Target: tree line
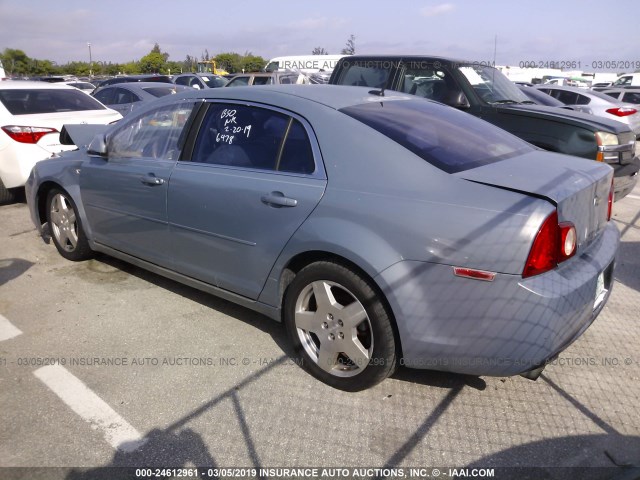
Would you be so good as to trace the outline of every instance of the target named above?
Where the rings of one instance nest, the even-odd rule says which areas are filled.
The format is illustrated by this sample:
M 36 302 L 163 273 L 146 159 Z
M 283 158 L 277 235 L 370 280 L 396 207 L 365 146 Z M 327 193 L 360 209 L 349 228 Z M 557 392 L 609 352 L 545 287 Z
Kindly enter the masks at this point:
M 0 57 L 6 73 L 10 77 L 36 77 L 56 75 L 72 75 L 80 77 L 97 76 L 112 76 L 120 74 L 145 74 L 149 73 L 170 74 L 197 71 L 197 62 L 215 60 L 217 68 L 233 73 L 260 71 L 266 64 L 266 60 L 249 52 L 242 54 L 232 52 L 220 53 L 211 57 L 207 49 L 202 53 L 200 59 L 189 55 L 182 61 L 170 61 L 168 52 L 163 52 L 157 42 L 150 52 L 138 60 L 124 63 L 118 63 L 95 60 L 90 62 L 74 61 L 59 66 L 55 61 L 31 58 L 22 50 L 9 48 L 5 48 Z M 355 36 L 351 35 L 341 53 L 346 54 L 355 54 Z M 322 47 L 313 48 L 312 55 L 329 53 Z
M 197 71 L 197 63 L 201 60 L 215 60 L 217 68 L 221 68 L 231 73 L 258 71 L 262 69 L 266 63 L 265 59 L 250 52 L 243 54 L 232 52 L 222 53 L 211 57 L 207 51 L 203 52 L 200 59 L 194 56 L 187 55 L 183 61 L 170 61 L 168 53 L 161 51 L 160 46 L 156 43 L 151 51 L 140 59 L 124 63 L 119 63 L 94 60 L 90 62 L 74 61 L 62 65 L 50 60 L 31 58 L 22 50 L 9 48 L 5 48 L 0 57 L 6 73 L 10 77 L 35 77 L 55 75 L 92 76 L 112 76 L 120 74 L 145 74 L 149 73 L 170 74 Z

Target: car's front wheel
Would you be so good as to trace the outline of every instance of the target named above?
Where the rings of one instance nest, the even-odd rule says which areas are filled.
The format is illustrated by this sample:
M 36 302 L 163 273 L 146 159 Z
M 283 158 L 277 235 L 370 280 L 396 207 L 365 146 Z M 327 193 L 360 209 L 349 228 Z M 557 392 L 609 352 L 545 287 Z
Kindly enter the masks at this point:
M 375 385 L 392 374 L 396 366 L 396 343 L 390 315 L 370 281 L 360 274 L 336 262 L 324 261 L 312 264 L 301 270 L 289 286 L 285 295 L 284 319 L 290 338 L 306 369 L 317 378 L 335 388 L 348 391 L 359 391 Z
M 59 253 L 68 260 L 77 261 L 85 260 L 91 257 L 93 253 L 89 245 L 85 234 L 82 228 L 76 206 L 68 193 L 58 189 L 53 189 L 48 193 L 46 205 L 47 219 L 53 241 Z

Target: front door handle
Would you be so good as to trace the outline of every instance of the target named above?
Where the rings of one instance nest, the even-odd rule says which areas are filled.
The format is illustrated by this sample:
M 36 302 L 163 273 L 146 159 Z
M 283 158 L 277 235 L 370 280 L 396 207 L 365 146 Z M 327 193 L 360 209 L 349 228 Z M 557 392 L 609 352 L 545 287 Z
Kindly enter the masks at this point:
M 286 197 L 283 193 L 278 191 L 275 191 L 261 197 L 261 201 L 266 204 L 273 207 L 277 208 L 286 207 L 293 207 L 297 206 L 297 200 L 292 198 Z
M 147 174 L 149 175 L 142 176 L 140 177 L 140 181 L 144 184 L 152 186 L 155 186 L 164 184 L 164 179 L 156 177 L 154 174 Z

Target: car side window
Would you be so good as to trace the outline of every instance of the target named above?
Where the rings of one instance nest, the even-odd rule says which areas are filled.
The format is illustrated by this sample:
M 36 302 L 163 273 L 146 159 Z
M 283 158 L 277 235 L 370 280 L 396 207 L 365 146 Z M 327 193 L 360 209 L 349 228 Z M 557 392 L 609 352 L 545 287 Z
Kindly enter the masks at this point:
M 193 102 L 183 102 L 156 109 L 122 123 L 120 127 L 111 134 L 107 141 L 107 150 L 110 158 L 153 158 L 175 160 L 179 157 L 181 146 L 181 135 L 193 108 Z
M 113 103 L 113 89 L 109 88 L 106 88 L 99 91 L 93 95 L 97 100 L 106 105 L 114 104 Z
M 454 95 L 459 93 L 459 89 L 448 73 L 440 69 L 428 68 L 408 68 L 404 70 L 399 88 L 403 92 L 444 103 L 449 102 Z
M 226 85 L 227 87 L 246 86 L 249 84 L 249 77 L 247 76 L 237 76 L 230 80 L 228 84 Z
M 632 81 L 632 76 L 628 75 L 630 76 L 624 76 L 620 78 L 614 82 L 614 85 L 631 85 Z
M 263 77 L 257 76 L 255 76 L 253 81 L 253 85 L 264 85 L 271 84 L 274 82 L 273 81 L 272 77 L 262 76 Z
M 584 95 L 577 94 L 576 104 L 579 105 L 588 105 L 591 101 L 592 100 L 588 97 Z
M 190 78 L 188 77 L 180 77 L 175 79 L 175 84 L 180 85 L 189 86 L 190 82 Z
M 355 62 L 351 63 L 347 66 L 345 61 L 345 66 L 341 73 L 337 83 L 341 85 L 364 86 L 378 88 L 386 87 L 387 82 L 391 72 L 391 67 L 387 68 L 384 65 L 380 66 L 370 66 L 365 63 L 364 65 L 359 65 Z
M 141 100 L 132 92 L 123 88 L 116 87 L 118 88 L 114 88 L 115 92 L 114 93 L 113 104 L 127 104 L 136 102 Z
M 623 100 L 624 102 L 636 104 L 640 104 L 640 93 L 636 92 L 626 92 L 624 95 Z
M 246 168 L 305 174 L 312 174 L 315 170 L 315 163 L 309 138 L 305 128 L 300 121 L 286 114 L 254 106 L 216 103 L 210 105 L 195 142 L 191 161 L 195 162 Z
M 558 90 L 556 90 L 557 94 L 556 98 L 567 105 L 574 105 L 578 104 L 578 94 L 573 92 Z

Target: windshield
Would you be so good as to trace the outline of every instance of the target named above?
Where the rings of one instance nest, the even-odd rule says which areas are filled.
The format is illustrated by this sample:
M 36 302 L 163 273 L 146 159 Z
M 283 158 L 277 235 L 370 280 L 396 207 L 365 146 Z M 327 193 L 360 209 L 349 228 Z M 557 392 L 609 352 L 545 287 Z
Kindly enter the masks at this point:
M 219 76 L 211 75 L 201 75 L 202 80 L 203 80 L 208 87 L 213 88 L 217 87 L 221 87 L 227 84 L 229 82 L 224 78 Z
M 515 103 L 528 102 L 529 100 L 517 87 L 517 86 L 498 70 L 491 67 L 479 65 L 464 65 L 457 68 L 464 75 L 481 99 L 490 104 L 503 103 Z

